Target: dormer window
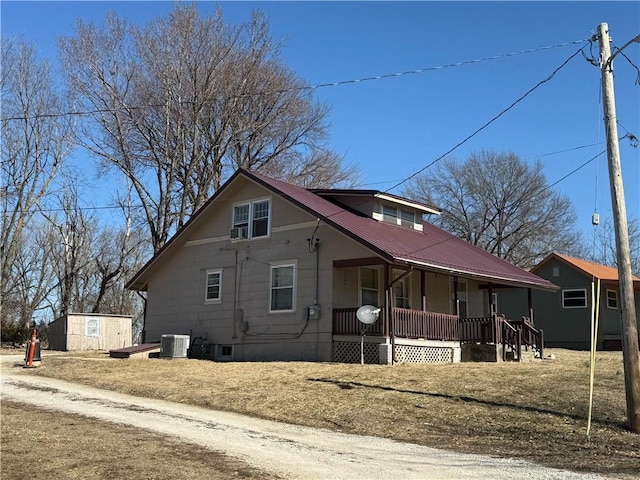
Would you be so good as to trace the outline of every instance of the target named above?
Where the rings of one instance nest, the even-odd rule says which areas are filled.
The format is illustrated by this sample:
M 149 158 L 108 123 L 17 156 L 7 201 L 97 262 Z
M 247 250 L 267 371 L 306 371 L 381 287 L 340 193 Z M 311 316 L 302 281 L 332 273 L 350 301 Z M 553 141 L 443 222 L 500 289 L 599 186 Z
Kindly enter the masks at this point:
M 400 209 L 400 214 L 401 224 L 404 226 L 409 226 L 414 227 L 412 226 L 416 223 L 415 220 L 415 212 L 410 210 Z
M 414 211 L 393 206 L 382 204 L 382 215 L 383 221 L 408 227 L 414 227 L 415 223 L 416 216 Z
M 235 205 L 233 212 L 233 222 L 230 234 L 232 239 L 243 239 L 264 237 L 269 235 L 270 221 L 270 200 L 264 199 L 251 202 Z
M 393 223 L 397 223 L 398 214 L 398 210 L 396 207 L 385 205 L 383 205 L 382 208 L 383 217 L 383 221 Z

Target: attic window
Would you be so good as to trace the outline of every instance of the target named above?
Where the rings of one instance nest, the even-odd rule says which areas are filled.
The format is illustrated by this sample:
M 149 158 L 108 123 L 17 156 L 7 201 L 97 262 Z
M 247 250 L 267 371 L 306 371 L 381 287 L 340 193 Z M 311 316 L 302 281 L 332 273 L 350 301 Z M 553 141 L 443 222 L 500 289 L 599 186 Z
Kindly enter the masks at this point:
M 231 235 L 232 239 L 242 239 L 264 237 L 269 235 L 270 219 L 270 200 L 264 199 L 246 203 L 235 205 L 233 211 L 233 221 Z
M 382 204 L 382 215 L 383 221 L 390 223 L 397 224 L 405 226 L 411 226 L 411 227 L 415 224 L 415 220 L 416 216 L 413 210 L 404 209 L 400 209 L 394 206 L 386 205 Z

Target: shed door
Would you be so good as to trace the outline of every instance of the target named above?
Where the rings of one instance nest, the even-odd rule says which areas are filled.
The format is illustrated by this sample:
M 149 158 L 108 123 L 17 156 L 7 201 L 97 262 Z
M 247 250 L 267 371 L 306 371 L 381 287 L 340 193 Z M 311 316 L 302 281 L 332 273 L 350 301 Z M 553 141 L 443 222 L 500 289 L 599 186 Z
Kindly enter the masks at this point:
M 114 319 L 108 319 L 106 323 L 105 342 L 106 342 L 105 349 L 112 349 L 123 348 L 120 339 L 120 334 L 119 321 Z

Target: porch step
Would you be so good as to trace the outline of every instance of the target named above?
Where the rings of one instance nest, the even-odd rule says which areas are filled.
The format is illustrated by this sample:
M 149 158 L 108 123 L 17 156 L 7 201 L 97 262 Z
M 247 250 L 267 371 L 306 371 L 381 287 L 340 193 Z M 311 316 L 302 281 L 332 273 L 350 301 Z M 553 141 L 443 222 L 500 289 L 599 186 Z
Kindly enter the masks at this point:
M 538 354 L 537 350 L 530 349 L 527 351 L 523 348 L 521 351 L 520 362 L 530 362 L 535 360 L 539 360 Z M 505 361 L 514 361 L 514 351 L 510 349 L 505 353 Z

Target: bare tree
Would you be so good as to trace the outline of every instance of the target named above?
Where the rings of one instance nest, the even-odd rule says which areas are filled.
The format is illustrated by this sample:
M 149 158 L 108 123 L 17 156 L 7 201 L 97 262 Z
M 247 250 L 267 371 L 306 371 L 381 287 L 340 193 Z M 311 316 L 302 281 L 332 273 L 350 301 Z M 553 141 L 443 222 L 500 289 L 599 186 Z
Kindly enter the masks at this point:
M 445 159 L 432 174 L 415 177 L 409 184 L 404 193 L 408 196 L 443 208 L 443 214 L 434 221 L 455 235 L 521 267 L 531 267 L 550 252 L 572 253 L 580 242 L 574 227 L 576 217 L 570 201 L 549 188 L 540 163 L 530 165 L 513 153 L 498 153 L 491 151 L 483 151 L 471 155 L 466 161 L 459 163 L 452 159 Z
M 0 257 L 0 317 L 4 318 L 7 313 L 2 309 L 12 288 L 11 282 L 20 278 L 20 272 L 11 271 L 19 264 L 18 260 L 25 253 L 21 249 L 34 247 L 26 241 L 26 230 L 49 192 L 53 181 L 70 149 L 71 125 L 68 118 L 49 115 L 64 109 L 52 83 L 48 64 L 37 60 L 33 46 L 18 40 L 2 38 L 2 74 L 1 78 L 2 126 L 0 167 L 2 186 L 1 195 L 2 207 Z M 37 303 L 33 298 L 29 300 L 22 298 L 30 304 Z
M 606 218 L 595 230 L 595 236 L 592 242 L 586 242 L 582 254 L 582 258 L 589 259 L 601 264 L 614 267 L 617 267 L 617 255 L 614 230 L 612 218 Z M 633 217 L 629 217 L 628 222 L 631 268 L 635 275 L 640 275 L 640 219 Z
M 271 43 L 267 21 L 257 12 L 246 25 L 232 26 L 225 23 L 220 9 L 211 17 L 199 17 L 194 6 L 178 5 L 167 18 L 158 19 L 143 28 L 128 25 L 115 15 L 109 15 L 105 29 L 79 22 L 76 36 L 60 40 L 61 55 L 70 88 L 78 105 L 93 112 L 80 135 L 81 144 L 99 158 L 105 167 L 116 168 L 131 182 L 142 209 L 155 252 L 190 217 L 237 167 L 255 170 L 266 169 L 277 160 L 281 166 L 301 163 L 325 149 L 327 108 L 314 102 L 310 92 L 280 60 L 277 46 Z M 335 161 L 327 164 L 327 171 L 341 175 L 340 163 Z

